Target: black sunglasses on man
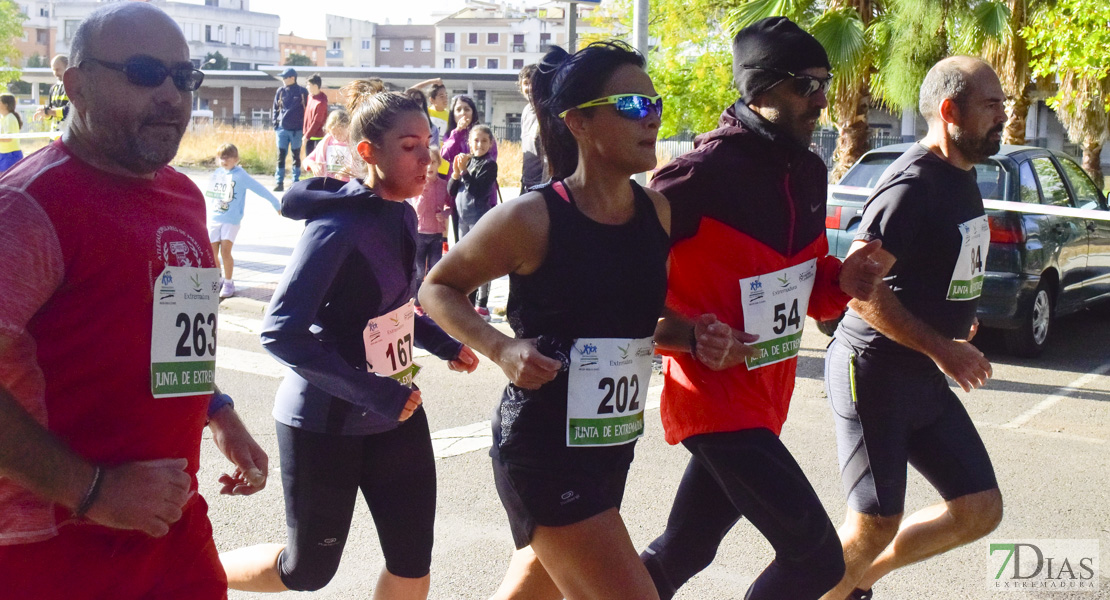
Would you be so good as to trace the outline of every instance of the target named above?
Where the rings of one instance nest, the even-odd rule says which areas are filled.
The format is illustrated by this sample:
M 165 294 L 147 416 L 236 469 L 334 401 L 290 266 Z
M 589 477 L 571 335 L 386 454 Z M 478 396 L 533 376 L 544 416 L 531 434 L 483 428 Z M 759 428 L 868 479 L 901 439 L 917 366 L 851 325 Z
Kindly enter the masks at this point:
M 130 83 L 138 86 L 154 88 L 163 84 L 167 77 L 171 78 L 176 88 L 183 92 L 194 92 L 199 89 L 204 79 L 204 73 L 194 67 L 192 63 L 188 62 L 177 63 L 168 67 L 158 59 L 144 55 L 137 55 L 129 58 L 123 63 L 109 62 L 93 58 L 84 58 L 78 67 L 83 67 L 88 62 L 94 63 L 109 69 L 124 73 Z

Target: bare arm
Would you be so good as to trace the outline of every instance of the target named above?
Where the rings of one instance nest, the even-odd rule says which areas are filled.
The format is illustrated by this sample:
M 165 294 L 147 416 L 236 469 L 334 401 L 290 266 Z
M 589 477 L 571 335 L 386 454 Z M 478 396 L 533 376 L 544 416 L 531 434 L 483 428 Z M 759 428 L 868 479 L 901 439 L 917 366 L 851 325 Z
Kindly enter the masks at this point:
M 433 85 L 443 85 L 442 79 L 437 77 L 419 82 L 409 87 L 406 91 L 407 92 L 414 90 L 423 91 Z
M 420 290 L 420 303 L 443 329 L 457 339 L 497 363 L 513 383 L 521 387 L 535 389 L 554 378 L 561 366 L 560 361 L 542 355 L 535 347 L 534 340 L 516 339 L 502 333 L 478 316 L 466 296 L 483 283 L 510 273 L 530 274 L 542 263 L 547 245 L 548 217 L 542 196 L 538 193 L 529 193 L 511 203 L 499 205 L 484 216 L 479 222 L 428 274 Z
M 982 386 L 992 374 L 991 365 L 979 350 L 966 341 L 948 339 L 911 313 L 903 306 L 886 283 L 875 287 L 870 299 L 866 301 L 855 299 L 850 302 L 850 306 L 875 329 L 895 342 L 926 355 L 933 360 L 944 373 L 951 377 L 966 391 Z M 895 257 L 879 247 L 872 253 L 871 258 L 882 266 L 881 276 L 887 275 L 896 261 Z M 866 244 L 858 240 L 852 243 L 849 256 Z

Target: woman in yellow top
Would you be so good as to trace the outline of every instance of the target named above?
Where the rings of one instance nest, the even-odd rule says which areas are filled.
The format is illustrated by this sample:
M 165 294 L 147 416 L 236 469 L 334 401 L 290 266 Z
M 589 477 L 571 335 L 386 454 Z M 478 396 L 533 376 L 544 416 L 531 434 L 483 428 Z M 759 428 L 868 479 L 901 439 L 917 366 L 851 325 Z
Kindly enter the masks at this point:
M 0 135 L 5 134 L 19 133 L 22 127 L 22 120 L 16 109 L 16 100 L 12 94 L 0 94 Z M 0 172 L 5 171 L 23 158 L 18 139 L 6 138 L 0 138 Z

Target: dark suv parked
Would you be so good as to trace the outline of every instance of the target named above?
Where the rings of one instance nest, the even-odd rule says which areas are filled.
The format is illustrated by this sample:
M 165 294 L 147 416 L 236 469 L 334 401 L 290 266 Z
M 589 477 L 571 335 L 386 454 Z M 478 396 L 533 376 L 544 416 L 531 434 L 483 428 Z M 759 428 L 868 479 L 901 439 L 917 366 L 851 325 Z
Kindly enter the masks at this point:
M 1106 199 L 1078 164 L 1064 153 L 1029 146 L 1002 146 L 1000 152 L 974 167 L 990 224 L 991 240 L 978 316 L 982 326 L 1001 330 L 1007 351 L 1024 356 L 1037 356 L 1045 347 L 1055 318 L 1110 299 L 1110 215 Z M 870 151 L 835 185 L 829 185 L 826 224 L 831 254 L 844 258 L 862 216 L 863 205 L 886 168 L 911 145 L 898 143 Z M 819 323 L 820 329 L 831 335 L 836 321 Z

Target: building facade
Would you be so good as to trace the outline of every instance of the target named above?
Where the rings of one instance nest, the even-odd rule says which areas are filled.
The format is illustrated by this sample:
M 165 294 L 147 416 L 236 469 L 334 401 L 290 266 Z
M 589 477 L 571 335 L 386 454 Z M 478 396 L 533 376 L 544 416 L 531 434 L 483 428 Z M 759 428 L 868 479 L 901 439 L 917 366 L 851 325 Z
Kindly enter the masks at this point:
M 290 56 L 295 53 L 306 56 L 317 66 L 325 66 L 327 44 L 326 40 L 311 39 L 295 36 L 292 32 L 288 34 L 279 34 L 279 51 L 281 59 L 281 64 L 286 64 Z
M 375 67 L 435 67 L 435 55 L 434 51 L 435 29 L 434 25 L 400 25 L 378 24 L 376 29 L 374 46 L 376 50 Z

